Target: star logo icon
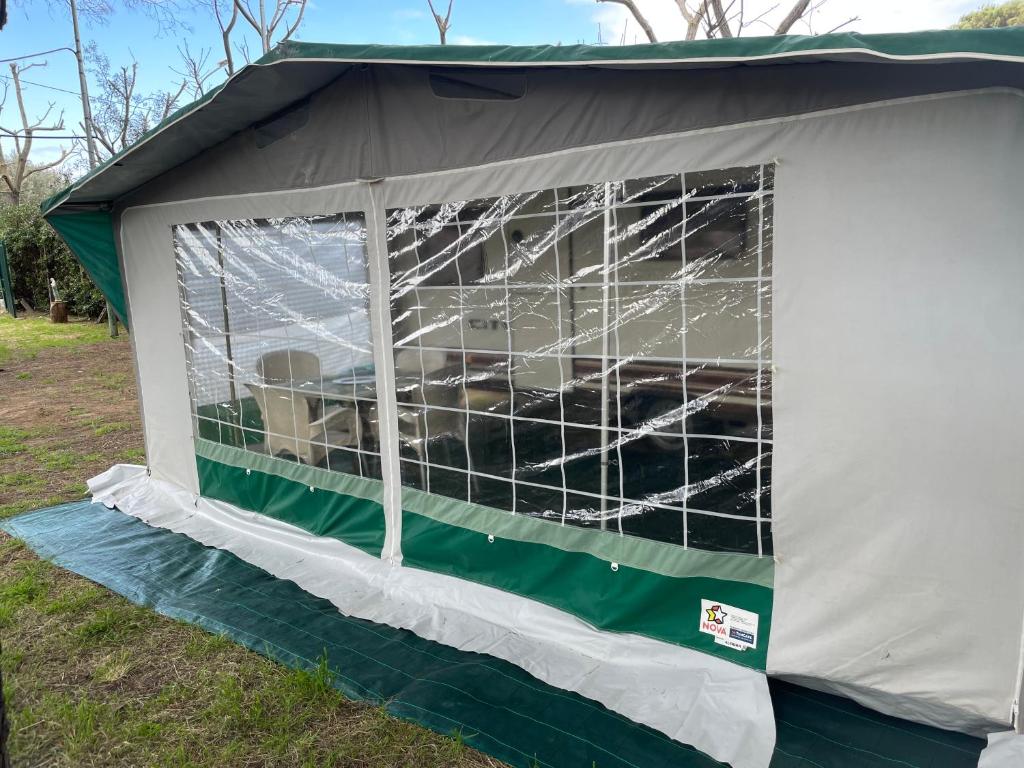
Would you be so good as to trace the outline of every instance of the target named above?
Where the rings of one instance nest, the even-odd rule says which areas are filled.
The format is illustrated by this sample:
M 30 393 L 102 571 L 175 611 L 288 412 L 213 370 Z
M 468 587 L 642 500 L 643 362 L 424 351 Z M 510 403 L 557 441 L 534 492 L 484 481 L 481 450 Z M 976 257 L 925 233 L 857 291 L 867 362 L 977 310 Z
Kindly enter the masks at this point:
M 721 609 L 721 605 L 715 604 L 710 607 L 705 609 L 707 614 L 707 621 L 721 625 L 724 624 L 724 618 L 728 615 Z

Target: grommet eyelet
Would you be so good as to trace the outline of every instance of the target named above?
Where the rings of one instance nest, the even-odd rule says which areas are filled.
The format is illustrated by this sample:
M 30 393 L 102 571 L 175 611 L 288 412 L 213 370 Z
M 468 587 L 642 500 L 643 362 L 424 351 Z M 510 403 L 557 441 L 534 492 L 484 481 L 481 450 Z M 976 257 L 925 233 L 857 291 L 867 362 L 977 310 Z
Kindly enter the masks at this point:
M 245 473 L 247 476 L 251 475 L 251 469 L 246 468 Z
M 488 543 L 494 543 L 495 539 L 496 538 L 492 535 L 488 535 L 487 537 Z
M 314 492 L 314 486 L 309 486 L 309 492 Z
M 619 564 L 616 562 L 612 562 L 610 566 L 613 572 L 617 572 L 619 568 Z

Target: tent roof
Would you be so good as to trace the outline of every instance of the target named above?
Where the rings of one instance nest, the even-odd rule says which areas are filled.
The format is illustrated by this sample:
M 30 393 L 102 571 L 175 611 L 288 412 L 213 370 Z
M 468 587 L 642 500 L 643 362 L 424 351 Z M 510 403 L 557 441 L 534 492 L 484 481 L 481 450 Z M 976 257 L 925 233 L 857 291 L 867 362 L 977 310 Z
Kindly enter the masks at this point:
M 932 63 L 972 61 L 998 61 L 1024 63 L 1024 27 L 981 30 L 949 30 L 894 34 L 866 35 L 843 33 L 814 36 L 773 36 L 674 42 L 627 46 L 421 46 L 363 45 L 286 42 L 196 101 L 176 111 L 132 145 L 41 204 L 45 215 L 108 207 L 114 200 L 245 128 L 268 117 L 325 86 L 352 65 L 368 63 L 437 66 L 498 67 L 537 67 L 698 68 L 788 62 L 808 63 L 829 61 Z

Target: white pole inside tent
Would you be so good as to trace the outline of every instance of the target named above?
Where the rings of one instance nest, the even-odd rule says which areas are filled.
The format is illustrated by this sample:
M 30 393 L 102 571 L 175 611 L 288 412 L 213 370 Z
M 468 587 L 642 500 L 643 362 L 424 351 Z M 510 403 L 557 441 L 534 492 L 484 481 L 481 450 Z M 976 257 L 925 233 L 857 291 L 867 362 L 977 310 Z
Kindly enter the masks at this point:
M 607 530 L 607 517 L 608 501 L 607 496 L 609 427 L 609 385 L 608 364 L 609 360 L 610 270 L 610 207 L 611 203 L 610 184 L 606 183 L 604 187 L 604 213 L 602 291 L 602 315 L 601 378 L 601 400 L 600 433 L 601 437 L 600 458 L 600 530 Z
M 1022 626 L 1022 633 L 1019 654 L 1019 660 L 1017 674 L 1017 685 L 1014 699 L 1012 705 L 1012 709 L 1011 716 L 1016 733 L 1024 735 L 1024 719 L 1021 712 L 1022 698 L 1024 698 L 1024 626 Z

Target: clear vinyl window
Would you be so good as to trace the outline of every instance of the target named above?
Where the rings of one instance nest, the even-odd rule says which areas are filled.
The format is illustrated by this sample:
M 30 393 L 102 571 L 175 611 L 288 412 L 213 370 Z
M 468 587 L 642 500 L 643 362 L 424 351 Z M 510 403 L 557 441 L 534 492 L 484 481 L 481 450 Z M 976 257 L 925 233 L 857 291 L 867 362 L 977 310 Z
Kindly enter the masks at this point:
M 173 239 L 179 277 L 193 415 L 197 436 L 278 457 L 362 476 L 380 477 L 377 413 L 369 316 L 369 294 L 365 220 L 361 212 L 336 215 L 204 222 L 173 227 Z
M 773 165 L 681 173 L 388 211 L 387 235 L 391 276 L 391 305 L 403 484 L 430 492 L 555 521 L 705 549 L 762 554 L 771 553 L 771 285 Z

